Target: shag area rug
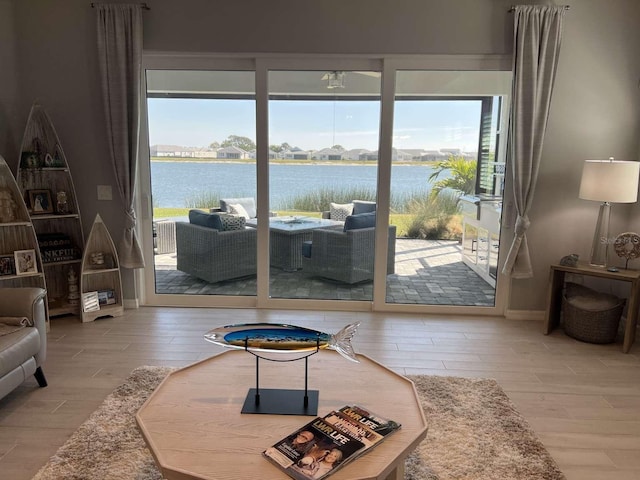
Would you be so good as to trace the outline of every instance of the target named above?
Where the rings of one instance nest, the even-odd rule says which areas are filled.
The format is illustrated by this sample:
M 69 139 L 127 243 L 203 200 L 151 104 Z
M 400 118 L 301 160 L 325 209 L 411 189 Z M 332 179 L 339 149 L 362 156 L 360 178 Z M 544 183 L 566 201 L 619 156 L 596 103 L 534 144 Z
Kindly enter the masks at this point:
M 427 437 L 406 460 L 405 480 L 483 479 L 520 480 L 552 480 L 565 478 L 542 444 L 499 386 L 494 380 L 430 376 L 410 376 L 416 385 L 429 426 Z M 137 428 L 134 415 L 154 389 L 172 369 L 163 367 L 141 367 L 134 370 L 124 383 L 108 396 L 103 403 L 57 452 L 32 480 L 109 480 L 114 479 L 163 480 Z

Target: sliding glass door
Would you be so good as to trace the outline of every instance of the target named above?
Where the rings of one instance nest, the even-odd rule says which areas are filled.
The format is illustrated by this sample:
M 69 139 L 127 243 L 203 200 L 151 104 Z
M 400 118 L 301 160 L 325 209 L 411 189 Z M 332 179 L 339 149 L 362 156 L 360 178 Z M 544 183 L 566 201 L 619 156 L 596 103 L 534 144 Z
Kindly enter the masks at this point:
M 255 74 L 251 71 L 148 70 L 146 76 L 149 143 L 149 158 L 152 211 L 154 294 L 256 296 L 257 248 L 257 232 L 245 226 L 256 218 Z
M 372 71 L 270 71 L 268 79 L 269 89 L 269 191 L 272 214 L 269 227 L 271 277 L 269 294 L 271 298 L 312 299 L 347 301 L 373 301 L 375 217 L 379 134 L 381 73 Z M 353 219 L 369 222 L 354 229 L 349 228 Z M 374 213 L 365 217 L 355 217 L 362 209 Z
M 499 133 L 505 130 L 504 100 L 510 89 L 510 75 L 501 72 L 453 71 L 411 71 L 397 71 L 395 93 L 392 168 L 392 220 L 404 226 L 396 253 L 396 264 L 401 267 L 387 280 L 387 302 L 401 304 L 446 305 L 493 307 L 495 303 L 502 203 L 504 191 L 505 153 L 504 136 Z M 397 189 L 394 180 L 410 169 L 413 177 L 420 179 L 420 188 L 410 192 Z
M 142 203 L 148 202 L 149 222 L 143 221 L 147 259 L 153 268 L 144 275 L 145 303 L 164 305 L 239 306 L 417 311 L 500 312 L 499 256 L 506 169 L 504 135 L 511 79 L 505 62 L 497 61 L 492 70 L 481 70 L 482 62 L 461 61 L 461 69 L 442 68 L 437 62 L 372 59 L 237 59 L 240 68 L 221 68 L 232 60 L 175 60 L 148 62 L 146 71 L 149 162 L 142 169 Z

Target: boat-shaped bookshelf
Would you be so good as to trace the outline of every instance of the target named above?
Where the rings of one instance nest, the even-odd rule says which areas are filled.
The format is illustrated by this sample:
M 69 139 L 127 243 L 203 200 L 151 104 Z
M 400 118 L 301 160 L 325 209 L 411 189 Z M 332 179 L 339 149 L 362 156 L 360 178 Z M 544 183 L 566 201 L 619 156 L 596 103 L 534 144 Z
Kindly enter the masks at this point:
M 93 321 L 97 318 L 107 316 L 117 317 L 124 314 L 120 267 L 116 249 L 106 226 L 98 213 L 95 219 L 87 241 L 82 261 L 81 279 L 82 311 L 82 322 L 88 322 Z
M 16 179 L 39 243 L 44 273 L 48 290 L 49 316 L 71 314 L 80 315 L 80 301 L 76 284 L 71 278 L 79 279 L 84 242 L 81 218 L 72 176 L 62 147 L 54 127 L 48 115 L 42 106 L 35 104 L 31 110 L 24 133 Z
M 46 289 L 46 281 L 43 272 L 43 266 L 34 228 L 19 188 L 13 175 L 4 158 L 0 156 L 0 288 L 15 287 L 37 287 Z M 49 326 L 47 317 L 47 328 Z

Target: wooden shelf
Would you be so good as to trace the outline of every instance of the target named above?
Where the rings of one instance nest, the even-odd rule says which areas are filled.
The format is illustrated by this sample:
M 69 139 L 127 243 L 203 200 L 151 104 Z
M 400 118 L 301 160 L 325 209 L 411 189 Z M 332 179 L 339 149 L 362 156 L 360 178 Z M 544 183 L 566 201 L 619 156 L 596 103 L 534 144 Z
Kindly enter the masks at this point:
M 70 314 L 77 315 L 79 314 L 80 306 L 78 305 L 73 305 L 63 301 L 54 301 L 49 303 L 49 307 L 50 315 L 53 316 L 67 315 Z
M 30 208 L 34 205 L 27 205 L 27 216 L 33 224 L 36 236 L 42 243 L 44 235 L 63 234 L 68 240 L 67 245 L 60 245 L 60 248 L 76 248 L 81 256 L 84 249 L 84 237 L 73 179 L 60 141 L 50 118 L 42 106 L 34 104 L 31 109 L 24 132 L 18 164 L 16 180 L 23 199 L 28 203 L 35 194 L 29 193 L 37 190 L 47 201 L 44 206 L 45 213 L 33 212 Z M 47 262 L 43 267 L 49 298 L 67 298 L 69 293 L 68 270 L 73 269 L 76 276 L 80 278 L 81 259 Z M 61 191 L 66 194 L 67 207 L 64 211 L 69 213 L 58 213 L 57 196 Z M 51 308 L 49 312 L 50 316 L 79 312 L 77 305 L 71 313 L 69 308 Z M 47 247 L 38 247 L 40 260 Z
M 31 172 L 61 172 L 68 173 L 70 168 L 66 167 L 47 167 L 35 168 L 25 167 L 24 170 Z
M 8 275 L 0 276 L 0 281 L 19 279 L 31 277 L 41 277 L 44 275 L 40 272 L 35 272 L 37 273 L 30 273 L 19 275 Z
M 11 204 L 7 207 L 9 211 L 3 211 L 3 219 L 10 220 L 0 224 L 0 252 L 12 265 L 13 272 L 15 272 L 15 263 L 12 258 L 13 252 L 20 250 L 34 250 L 36 263 L 38 272 L 20 275 L 12 274 L 0 276 L 0 284 L 2 288 L 13 287 L 38 287 L 47 290 L 45 276 L 42 272 L 43 268 L 34 227 L 30 221 L 24 198 L 12 173 L 4 159 L 0 155 L 0 190 L 7 193 L 11 200 Z M 50 327 L 49 319 L 47 314 L 46 322 L 48 331 Z
M 5 227 L 15 227 L 19 226 L 28 227 L 32 227 L 32 223 L 29 221 L 17 221 L 15 222 L 10 222 L 0 223 L 0 228 Z
M 44 220 L 53 220 L 69 218 L 70 219 L 80 219 L 79 214 L 37 214 L 31 216 L 31 221 Z
M 122 304 L 116 304 L 112 305 L 101 305 L 99 310 L 88 312 L 82 312 L 82 322 L 91 322 L 98 318 L 103 317 L 110 316 L 115 317 L 124 315 L 124 308 Z
M 106 268 L 102 269 L 96 268 L 88 268 L 82 272 L 85 275 L 102 274 L 110 272 L 119 272 L 119 268 Z
M 81 259 L 75 259 L 71 260 L 67 260 L 58 262 L 53 262 L 43 263 L 43 268 L 46 269 L 58 267 L 65 265 L 76 265 L 81 263 Z
M 98 213 L 95 219 L 88 238 L 82 261 L 81 276 L 81 296 L 86 293 L 103 290 L 112 290 L 116 299 L 116 304 L 101 304 L 99 310 L 86 312 L 82 311 L 81 317 L 83 322 L 93 321 L 97 318 L 107 316 L 120 316 L 124 313 L 121 278 L 118 258 L 115 246 L 107 228 Z M 110 268 L 98 268 L 90 262 L 92 254 L 101 253 L 104 257 L 111 256 L 116 267 Z

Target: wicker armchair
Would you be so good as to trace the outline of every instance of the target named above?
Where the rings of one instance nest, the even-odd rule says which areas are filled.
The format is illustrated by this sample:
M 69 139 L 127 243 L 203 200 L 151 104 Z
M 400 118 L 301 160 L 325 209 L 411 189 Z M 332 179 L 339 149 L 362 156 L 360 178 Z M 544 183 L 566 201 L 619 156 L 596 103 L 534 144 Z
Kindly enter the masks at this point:
M 212 283 L 256 274 L 257 250 L 257 230 L 250 228 L 240 230 L 222 231 L 185 222 L 176 222 L 177 269 L 191 275 Z
M 375 228 L 363 228 L 347 231 L 324 229 L 317 229 L 312 231 L 312 245 L 310 257 L 303 257 L 303 271 L 310 274 L 319 276 L 350 284 L 373 280 Z M 396 227 L 392 224 L 389 228 L 389 234 L 387 264 L 387 274 L 392 274 L 395 270 Z

